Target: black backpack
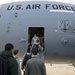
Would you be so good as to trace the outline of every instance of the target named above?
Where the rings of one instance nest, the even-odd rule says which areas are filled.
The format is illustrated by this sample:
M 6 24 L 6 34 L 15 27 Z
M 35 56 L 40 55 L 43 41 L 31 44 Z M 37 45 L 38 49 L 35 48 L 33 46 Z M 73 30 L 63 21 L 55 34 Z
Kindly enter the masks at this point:
M 0 75 L 10 75 L 9 72 L 10 74 L 9 70 L 8 59 L 9 58 L 13 56 L 10 56 L 0 55 Z

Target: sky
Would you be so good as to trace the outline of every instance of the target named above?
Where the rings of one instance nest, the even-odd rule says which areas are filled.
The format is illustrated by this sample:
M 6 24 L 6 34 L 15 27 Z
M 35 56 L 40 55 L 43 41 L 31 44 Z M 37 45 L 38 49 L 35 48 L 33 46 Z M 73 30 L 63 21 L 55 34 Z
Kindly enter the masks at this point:
M 12 2 L 25 1 L 56 1 L 69 3 L 75 4 L 75 0 L 0 0 L 0 5 L 3 4 Z

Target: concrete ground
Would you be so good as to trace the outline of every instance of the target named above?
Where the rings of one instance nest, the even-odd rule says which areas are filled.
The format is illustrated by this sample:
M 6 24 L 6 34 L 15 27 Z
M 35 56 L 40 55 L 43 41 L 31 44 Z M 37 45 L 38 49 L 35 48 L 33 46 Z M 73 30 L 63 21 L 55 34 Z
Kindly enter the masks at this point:
M 46 71 L 47 75 L 75 75 L 75 67 L 71 64 L 52 64 L 52 67 L 51 65 L 46 63 L 45 66 L 46 64 Z

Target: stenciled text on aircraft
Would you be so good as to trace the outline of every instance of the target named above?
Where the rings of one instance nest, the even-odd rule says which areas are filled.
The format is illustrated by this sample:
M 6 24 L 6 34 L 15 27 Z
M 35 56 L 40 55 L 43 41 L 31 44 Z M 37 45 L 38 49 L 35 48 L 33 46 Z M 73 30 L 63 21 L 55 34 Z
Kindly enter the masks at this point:
M 64 10 L 71 11 L 75 11 L 75 6 L 63 5 L 59 4 L 61 5 L 57 4 L 43 4 L 45 5 L 37 4 L 28 4 L 24 5 L 20 4 L 15 5 L 13 4 L 14 5 L 11 4 L 7 6 L 7 10 L 10 10 L 8 11 L 13 10 L 25 10 L 38 9 L 47 9 L 60 10 Z

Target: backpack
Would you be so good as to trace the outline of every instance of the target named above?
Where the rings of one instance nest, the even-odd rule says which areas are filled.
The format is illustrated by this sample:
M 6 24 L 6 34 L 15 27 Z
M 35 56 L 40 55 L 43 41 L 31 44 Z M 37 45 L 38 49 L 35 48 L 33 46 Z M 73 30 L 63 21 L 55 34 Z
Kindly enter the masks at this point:
M 2 55 L 0 55 L 0 75 L 10 75 L 9 72 L 10 74 L 9 70 L 8 66 L 9 68 L 8 64 L 8 60 L 6 60 L 12 56 L 10 56 L 6 55 L 8 56 Z

